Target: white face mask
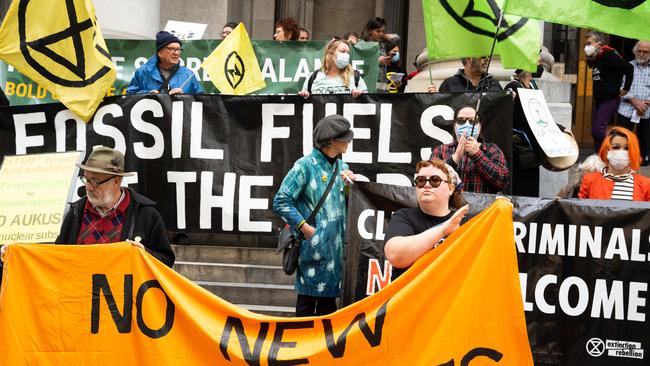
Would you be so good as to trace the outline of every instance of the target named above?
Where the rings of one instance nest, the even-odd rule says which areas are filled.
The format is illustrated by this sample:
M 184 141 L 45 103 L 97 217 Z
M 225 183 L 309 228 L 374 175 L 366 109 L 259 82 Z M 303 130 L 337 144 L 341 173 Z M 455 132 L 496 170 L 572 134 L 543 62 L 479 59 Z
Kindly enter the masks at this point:
M 593 56 L 596 52 L 597 49 L 596 48 L 594 45 L 585 45 L 584 50 L 585 54 L 589 57 Z
M 628 150 L 609 150 L 607 154 L 607 159 L 611 167 L 617 170 L 622 170 L 629 166 L 630 163 Z
M 347 67 L 350 61 L 350 54 L 346 53 L 336 53 L 336 57 L 335 62 L 336 66 L 340 69 Z

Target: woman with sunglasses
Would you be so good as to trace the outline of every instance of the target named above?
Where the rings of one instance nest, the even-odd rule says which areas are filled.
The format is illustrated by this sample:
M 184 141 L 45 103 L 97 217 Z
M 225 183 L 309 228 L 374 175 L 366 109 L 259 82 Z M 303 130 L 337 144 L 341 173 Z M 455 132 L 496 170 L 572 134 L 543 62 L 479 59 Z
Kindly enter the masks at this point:
M 416 175 L 414 179 L 417 207 L 413 208 L 403 208 L 394 213 L 389 224 L 385 237 L 386 244 L 384 248 L 385 256 L 393 267 L 393 278 L 397 277 L 407 269 L 421 256 L 438 245 L 445 238 L 457 229 L 469 208 L 461 194 L 459 178 L 455 171 L 441 160 L 435 159 L 420 161 L 416 166 Z
M 634 133 L 627 129 L 620 127 L 614 127 L 608 133 L 599 150 L 599 156 L 606 166 L 602 171 L 594 172 L 587 174 L 583 178 L 578 197 L 592 199 L 650 201 L 650 179 L 635 173 L 640 168 L 641 158 L 638 140 Z
M 435 147 L 432 152 L 431 159 L 439 159 L 443 160 L 459 173 L 462 179 L 464 191 L 480 193 L 496 193 L 503 190 L 508 186 L 510 174 L 503 152 L 496 144 L 477 141 L 481 131 L 481 123 L 474 108 L 470 106 L 463 106 L 456 111 L 454 124 L 455 140 L 451 143 Z

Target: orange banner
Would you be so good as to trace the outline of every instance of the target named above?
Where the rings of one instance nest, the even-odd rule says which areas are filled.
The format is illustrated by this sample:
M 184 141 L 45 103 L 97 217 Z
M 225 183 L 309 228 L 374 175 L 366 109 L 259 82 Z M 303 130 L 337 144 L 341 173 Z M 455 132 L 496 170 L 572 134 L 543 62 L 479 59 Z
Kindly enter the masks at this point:
M 126 243 L 89 246 L 67 246 L 20 244 L 10 246 L 5 255 L 4 279 L 0 293 L 0 365 L 259 365 L 427 365 L 440 366 L 533 365 L 526 330 L 513 235 L 512 208 L 509 202 L 499 199 L 493 205 L 461 227 L 440 246 L 426 255 L 396 281 L 378 293 L 326 317 L 300 318 L 283 318 L 258 315 L 237 307 L 207 292 L 140 250 Z

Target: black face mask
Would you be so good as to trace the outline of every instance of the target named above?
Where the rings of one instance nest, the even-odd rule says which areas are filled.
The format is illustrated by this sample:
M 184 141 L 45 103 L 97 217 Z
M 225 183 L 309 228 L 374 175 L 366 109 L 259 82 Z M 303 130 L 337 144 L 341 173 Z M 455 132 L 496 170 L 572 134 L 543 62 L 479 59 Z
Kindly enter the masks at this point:
M 543 64 L 542 66 L 541 64 L 537 66 L 537 68 L 536 72 L 532 74 L 533 79 L 534 78 L 538 78 L 541 77 L 541 76 L 545 70 L 544 69 Z

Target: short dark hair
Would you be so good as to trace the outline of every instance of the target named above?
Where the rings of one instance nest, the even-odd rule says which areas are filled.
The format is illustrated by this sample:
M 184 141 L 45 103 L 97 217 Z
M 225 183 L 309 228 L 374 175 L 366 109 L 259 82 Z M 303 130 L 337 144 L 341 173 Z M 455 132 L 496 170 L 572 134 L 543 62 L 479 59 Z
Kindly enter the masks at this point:
M 355 32 L 347 32 L 343 35 L 343 39 L 346 40 L 347 40 L 352 36 L 357 37 L 355 38 L 359 39 L 359 35 Z
M 299 29 L 298 24 L 295 19 L 291 18 L 286 18 L 281 20 L 276 23 L 275 28 L 281 27 L 288 36 L 290 40 L 299 40 Z
M 221 28 L 223 29 L 227 27 L 232 28 L 234 30 L 238 25 L 238 23 L 234 22 L 228 22 Z
M 385 19 L 380 17 L 372 17 L 366 24 L 362 32 L 362 38 L 366 41 L 371 41 L 370 34 L 371 31 L 382 28 L 382 27 L 386 27 L 386 23 L 387 24 Z

